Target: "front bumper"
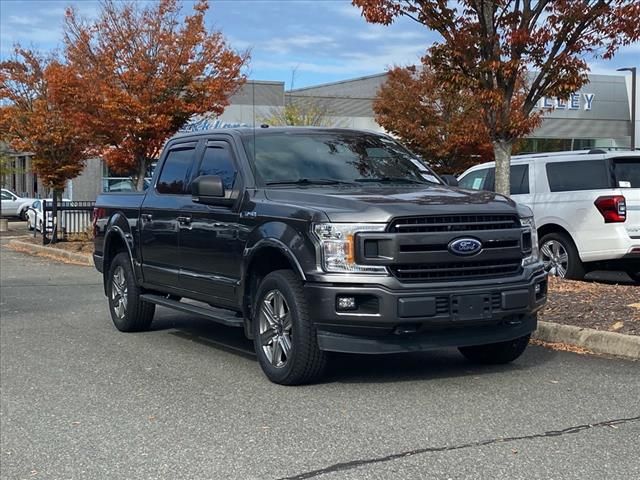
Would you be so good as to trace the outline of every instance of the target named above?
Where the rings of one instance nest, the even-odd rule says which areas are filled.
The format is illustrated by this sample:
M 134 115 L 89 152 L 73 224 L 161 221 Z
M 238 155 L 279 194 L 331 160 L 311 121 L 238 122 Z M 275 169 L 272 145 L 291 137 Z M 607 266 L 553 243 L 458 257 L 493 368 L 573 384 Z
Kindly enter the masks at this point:
M 431 288 L 406 288 L 393 290 L 380 285 L 358 285 L 327 283 L 305 283 L 305 293 L 313 321 L 316 326 L 319 346 L 322 350 L 352 353 L 394 353 L 424 350 L 443 347 L 455 347 L 493 343 L 511 340 L 526 335 L 536 329 L 536 313 L 546 302 L 547 281 L 545 272 L 539 270 L 527 280 L 506 284 L 486 284 L 479 286 L 459 286 L 453 283 L 447 287 L 440 286 Z M 356 311 L 337 311 L 337 296 L 353 296 L 358 306 Z

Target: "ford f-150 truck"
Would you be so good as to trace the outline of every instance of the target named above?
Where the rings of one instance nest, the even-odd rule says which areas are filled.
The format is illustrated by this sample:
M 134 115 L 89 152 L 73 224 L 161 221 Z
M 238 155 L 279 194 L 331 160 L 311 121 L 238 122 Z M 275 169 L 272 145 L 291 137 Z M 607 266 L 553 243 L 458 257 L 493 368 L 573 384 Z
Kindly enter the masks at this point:
M 495 193 L 451 188 L 417 157 L 387 135 L 343 129 L 303 128 L 261 128 L 215 130 L 176 135 L 166 143 L 150 187 L 144 192 L 100 195 L 94 213 L 95 265 L 102 274 L 110 313 L 116 328 L 125 332 L 145 330 L 150 326 L 157 305 L 204 316 L 227 325 L 241 327 L 254 344 L 260 366 L 272 382 L 289 385 L 311 382 L 321 377 L 331 351 L 370 354 L 413 352 L 442 347 L 457 347 L 466 358 L 483 363 L 508 363 L 522 354 L 537 323 L 536 313 L 546 302 L 547 280 L 539 255 L 537 234 L 531 210 Z

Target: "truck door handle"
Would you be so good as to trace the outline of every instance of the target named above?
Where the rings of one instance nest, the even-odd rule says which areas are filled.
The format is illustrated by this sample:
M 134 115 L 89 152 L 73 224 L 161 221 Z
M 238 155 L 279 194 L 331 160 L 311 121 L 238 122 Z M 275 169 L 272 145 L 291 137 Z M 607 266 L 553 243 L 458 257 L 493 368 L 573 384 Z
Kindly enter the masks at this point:
M 191 217 L 179 216 L 181 217 L 177 217 L 177 219 L 178 223 L 182 226 L 190 226 L 191 222 Z
M 144 221 L 152 221 L 153 217 L 153 215 L 151 214 L 141 214 L 141 219 Z

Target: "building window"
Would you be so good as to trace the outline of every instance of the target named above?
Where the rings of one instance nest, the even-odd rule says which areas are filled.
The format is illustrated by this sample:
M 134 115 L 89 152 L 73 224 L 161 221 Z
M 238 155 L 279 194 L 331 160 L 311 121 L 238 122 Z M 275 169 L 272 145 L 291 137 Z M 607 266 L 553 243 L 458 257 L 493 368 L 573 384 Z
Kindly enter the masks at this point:
M 517 154 L 555 152 L 561 151 L 584 150 L 588 150 L 596 147 L 596 139 L 562 139 L 526 138 L 519 141 L 513 152 Z

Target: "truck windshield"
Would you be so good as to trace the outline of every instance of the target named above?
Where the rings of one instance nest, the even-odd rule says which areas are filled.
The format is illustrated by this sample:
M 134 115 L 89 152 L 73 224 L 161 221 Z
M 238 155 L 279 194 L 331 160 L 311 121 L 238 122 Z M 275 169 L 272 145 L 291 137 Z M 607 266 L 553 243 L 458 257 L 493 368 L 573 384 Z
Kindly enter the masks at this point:
M 418 158 L 393 140 L 379 135 L 353 132 L 282 132 L 266 133 L 261 132 L 256 137 L 250 136 L 243 138 L 243 143 L 258 183 L 264 185 L 332 185 L 336 184 L 357 185 L 376 183 L 385 184 L 393 183 L 406 184 L 440 184 L 439 178 Z

